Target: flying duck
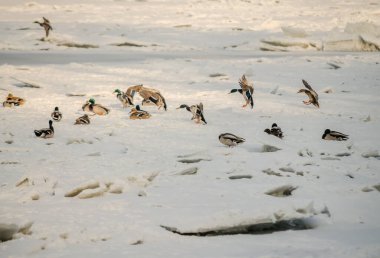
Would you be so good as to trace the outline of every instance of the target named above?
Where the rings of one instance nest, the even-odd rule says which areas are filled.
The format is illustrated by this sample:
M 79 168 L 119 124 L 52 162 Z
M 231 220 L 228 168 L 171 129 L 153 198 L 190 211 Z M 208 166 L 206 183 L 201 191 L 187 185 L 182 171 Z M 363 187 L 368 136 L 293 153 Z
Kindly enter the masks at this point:
M 139 105 L 136 105 L 136 107 L 132 108 L 130 112 L 130 119 L 134 120 L 137 119 L 147 119 L 151 117 L 151 116 L 147 111 L 141 110 Z
M 114 89 L 116 90 L 112 93 L 116 93 L 116 97 L 119 99 L 123 106 L 124 107 L 132 106 L 134 105 L 133 102 L 133 97 L 123 92 L 118 89 Z
M 349 137 L 348 135 L 335 131 L 331 131 L 330 129 L 326 129 L 323 135 L 322 134 L 322 139 L 326 140 L 330 140 L 343 141 L 347 140 Z
M 20 106 L 24 104 L 25 102 L 26 101 L 22 98 L 14 96 L 13 95 L 12 93 L 9 93 L 6 99 L 3 103 L 4 108 L 5 107 Z
M 268 129 L 268 128 L 263 131 L 267 133 L 275 136 L 282 139 L 283 138 L 283 134 L 281 128 L 276 125 L 278 124 L 274 123 L 273 122 L 271 129 Z
M 74 125 L 81 124 L 90 124 L 90 119 L 88 115 L 86 114 L 84 114 L 84 115 L 76 119 L 75 123 L 74 124 Z
M 95 104 L 95 101 L 92 97 L 89 101 L 82 106 L 82 110 L 84 111 L 91 112 L 98 115 L 107 115 L 110 111 L 109 109 L 99 104 Z
M 45 138 L 52 138 L 54 135 L 54 130 L 53 125 L 52 127 L 53 121 L 51 120 L 49 120 L 49 128 L 45 128 L 38 130 L 34 130 L 34 132 L 37 137 L 43 138 L 47 139 Z
M 62 113 L 60 112 L 58 107 L 55 107 L 55 108 L 51 115 L 52 119 L 57 122 L 61 120 L 62 118 Z
M 191 120 L 195 120 L 196 123 L 200 123 L 201 121 L 205 124 L 207 124 L 207 123 L 204 117 L 203 112 L 203 104 L 201 103 L 197 105 L 195 105 L 189 106 L 185 104 L 179 105 L 181 106 L 176 109 L 186 108 L 187 111 L 191 112 L 193 116 L 191 119 Z
M 162 106 L 166 111 L 167 109 L 167 105 L 165 99 L 159 91 L 157 90 L 145 87 L 142 84 L 138 85 L 132 86 L 128 88 L 126 94 L 132 97 L 132 100 L 136 91 L 143 98 L 142 103 L 142 105 L 148 105 L 153 103 L 154 105 L 158 106 L 159 110 Z
M 254 91 L 253 84 L 249 84 L 247 79 L 246 78 L 244 74 L 240 80 L 239 78 L 239 84 L 241 88 L 239 89 L 232 89 L 229 93 L 229 94 L 233 93 L 238 92 L 243 95 L 244 98 L 246 102 L 242 107 L 246 107 L 249 103 L 252 109 L 254 105 L 253 99 L 253 95 L 252 95 Z
M 237 136 L 233 134 L 229 133 L 224 133 L 219 135 L 219 141 L 223 144 L 230 147 L 235 146 L 241 143 L 245 142 L 245 139 Z
M 303 92 L 308 96 L 309 100 L 307 101 L 303 101 L 304 104 L 308 105 L 312 104 L 317 107 L 319 108 L 318 97 L 318 95 L 312 88 L 305 80 L 302 80 L 302 81 L 304 85 L 307 89 L 301 89 L 296 93 L 301 93 Z
M 49 35 L 50 30 L 54 30 L 53 29 L 50 23 L 50 22 L 47 18 L 43 17 L 43 22 L 36 21 L 33 23 L 36 23 L 40 25 L 40 26 L 44 28 L 46 36 L 47 38 Z

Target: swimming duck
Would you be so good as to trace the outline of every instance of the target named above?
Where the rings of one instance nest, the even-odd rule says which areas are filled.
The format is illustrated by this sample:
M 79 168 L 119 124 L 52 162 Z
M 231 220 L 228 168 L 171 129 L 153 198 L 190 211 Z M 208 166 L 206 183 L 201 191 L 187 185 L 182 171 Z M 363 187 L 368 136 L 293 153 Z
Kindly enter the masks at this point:
M 76 120 L 74 124 L 74 125 L 79 124 L 90 124 L 90 119 L 88 115 L 86 114 L 84 114 L 84 115 L 76 119 Z
M 13 96 L 13 94 L 9 93 L 6 99 L 3 103 L 4 108 L 5 107 L 20 106 L 24 104 L 25 102 L 25 100 L 24 99 L 19 97 Z
M 51 115 L 51 116 L 53 120 L 58 122 L 59 121 L 62 119 L 62 113 L 60 112 L 58 107 L 55 107 L 55 108 L 52 114 Z
M 132 106 L 134 105 L 133 102 L 133 97 L 123 92 L 118 89 L 114 89 L 116 90 L 112 93 L 116 93 L 116 97 L 119 99 L 123 106 L 124 107 Z
M 139 85 L 132 86 L 128 88 L 126 94 L 132 97 L 133 100 L 133 98 L 135 93 L 138 92 L 141 97 L 143 98 L 142 105 L 148 105 L 153 103 L 154 105 L 158 106 L 159 110 L 162 106 L 166 112 L 167 108 L 167 105 L 165 99 L 159 91 L 157 90 L 145 87 L 141 84 Z
M 283 134 L 281 128 L 276 125 L 278 124 L 274 123 L 273 122 L 271 129 L 268 129 L 268 128 L 263 131 L 267 133 L 275 136 L 282 139 L 283 138 Z
M 49 120 L 49 128 L 45 128 L 38 130 L 34 130 L 34 132 L 37 137 L 43 138 L 47 139 L 45 138 L 52 138 L 54 135 L 54 130 L 53 125 L 52 127 L 53 121 L 51 120 Z
M 95 101 L 92 97 L 87 103 L 82 106 L 82 110 L 84 111 L 91 112 L 98 115 L 107 115 L 110 111 L 109 109 L 99 104 L 95 104 Z
M 219 141 L 223 144 L 230 147 L 235 146 L 241 143 L 245 142 L 245 139 L 237 136 L 233 134 L 229 133 L 224 133 L 219 135 Z
M 307 89 L 301 89 L 296 93 L 301 93 L 303 92 L 308 96 L 309 100 L 307 101 L 303 101 L 304 104 L 308 105 L 312 104 L 317 107 L 319 108 L 318 97 L 318 95 L 312 88 L 305 80 L 302 80 L 302 81 L 304 85 Z
M 134 119 L 132 120 L 139 119 L 147 119 L 151 117 L 151 116 L 147 111 L 141 110 L 139 105 L 136 105 L 136 107 L 131 109 L 130 114 L 130 119 Z
M 246 107 L 249 103 L 252 109 L 254 105 L 252 93 L 253 94 L 254 91 L 253 84 L 249 84 L 247 79 L 246 78 L 244 74 L 240 80 L 239 78 L 239 84 L 241 88 L 242 89 L 232 89 L 229 93 L 229 94 L 233 93 L 238 92 L 243 95 L 244 98 L 246 102 L 242 107 Z
M 189 106 L 185 104 L 179 105 L 181 106 L 176 109 L 186 108 L 187 111 L 191 112 L 193 116 L 191 119 L 191 120 L 195 120 L 196 123 L 200 123 L 201 121 L 205 124 L 207 124 L 207 123 L 204 117 L 203 112 L 203 104 L 201 103 L 197 105 L 195 105 Z
M 347 140 L 349 137 L 348 135 L 335 131 L 331 131 L 330 129 L 326 129 L 323 135 L 322 134 L 322 139 L 326 140 L 330 140 L 343 141 Z
M 40 26 L 44 28 L 46 36 L 47 38 L 49 35 L 50 30 L 54 30 L 53 29 L 50 23 L 50 22 L 47 18 L 43 17 L 43 22 L 36 21 L 33 23 L 36 23 L 40 25 Z

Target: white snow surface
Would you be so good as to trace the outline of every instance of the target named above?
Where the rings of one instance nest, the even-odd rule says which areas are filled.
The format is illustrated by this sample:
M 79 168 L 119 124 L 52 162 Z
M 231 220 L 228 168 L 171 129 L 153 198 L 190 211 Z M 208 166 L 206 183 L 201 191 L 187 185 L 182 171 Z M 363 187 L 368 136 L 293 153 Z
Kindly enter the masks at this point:
M 0 237 L 4 228 L 21 229 L 32 224 L 29 231 L 15 233 L 12 240 L 0 242 L 0 257 L 259 257 L 263 258 L 344 257 L 380 257 L 380 175 L 380 113 L 380 59 L 376 49 L 379 45 L 380 5 L 377 1 L 283 1 L 226 1 L 122 0 L 108 1 L 40 0 L 36 1 L 2 0 L 0 6 L 0 102 L 10 93 L 26 99 L 25 106 L 0 109 Z M 307 230 L 274 232 L 269 234 L 244 234 L 202 237 L 177 235 L 160 226 L 174 227 L 184 233 L 293 218 L 311 219 L 314 227 Z M 125 91 L 129 85 L 141 84 L 160 90 L 168 104 L 168 112 L 152 106 L 142 107 L 153 115 L 149 120 L 130 120 L 128 112 L 112 93 L 117 88 Z M 75 119 L 84 114 L 81 107 L 90 98 L 112 110 L 108 116 L 92 116 L 90 125 L 74 125 Z M 254 84 L 254 108 L 242 108 L 244 101 L 239 93 L 227 94 L 232 88 L 239 88 L 238 81 L 243 74 Z M 55 134 L 53 139 L 39 139 L 33 133 L 34 129 L 46 128 L 55 106 L 61 109 L 63 120 L 53 123 Z M 307 97 L 296 92 L 302 87 L 303 78 L 319 93 L 320 109 L 302 104 Z M 195 124 L 186 110 L 176 110 L 182 104 L 194 105 L 203 102 L 206 125 Z M 234 148 L 225 147 L 218 140 L 218 135 L 227 132 L 246 138 L 246 142 Z M 351 139 L 341 142 L 321 140 L 326 128 L 348 134 Z M 274 197 L 264 193 L 285 185 L 297 187 L 289 197 Z M 54 28 L 48 40 L 42 40 L 44 30 L 32 21 L 49 18 Z M 263 132 L 275 122 L 283 129 L 284 139 L 279 139 Z M 280 148 L 277 152 L 261 152 L 264 144 Z M 35 84 L 41 88 L 21 88 L 19 80 Z M 93 48 L 66 47 L 66 44 L 90 44 Z M 144 45 L 140 47 L 114 45 L 125 42 Z M 198 159 L 198 163 L 183 163 L 178 161 Z M 231 180 L 229 176 L 252 176 Z M 282 43 L 268 46 L 263 41 Z M 196 171 L 187 175 L 180 175 L 184 171 Z M 281 176 L 270 175 L 268 168 Z M 262 51 L 263 46 L 275 52 Z

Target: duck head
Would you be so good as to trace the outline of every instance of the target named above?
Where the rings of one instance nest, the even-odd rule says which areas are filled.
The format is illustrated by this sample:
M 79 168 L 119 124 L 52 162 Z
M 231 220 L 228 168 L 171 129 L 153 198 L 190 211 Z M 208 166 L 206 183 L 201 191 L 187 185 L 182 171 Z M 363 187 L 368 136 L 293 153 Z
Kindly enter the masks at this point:
M 234 93 L 238 91 L 238 89 L 232 89 L 229 93 L 229 94 Z
M 120 94 L 121 94 L 121 91 L 119 89 L 115 89 L 113 93 Z
M 92 97 L 91 100 L 90 98 L 88 102 L 93 105 L 95 104 L 95 101 Z
M 272 124 L 272 128 L 275 127 L 277 127 L 277 125 L 278 124 L 274 123 Z
M 57 107 L 55 107 L 54 111 L 59 111 L 59 108 Z

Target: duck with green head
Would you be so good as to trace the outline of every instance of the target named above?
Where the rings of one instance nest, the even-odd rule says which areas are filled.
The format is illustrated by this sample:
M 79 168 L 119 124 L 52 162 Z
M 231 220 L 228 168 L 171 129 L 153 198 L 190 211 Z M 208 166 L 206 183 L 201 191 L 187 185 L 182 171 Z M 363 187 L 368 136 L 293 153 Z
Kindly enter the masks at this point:
M 109 109 L 99 104 L 95 104 L 95 100 L 92 98 L 88 100 L 88 102 L 83 105 L 82 108 L 83 111 L 90 112 L 97 115 L 107 115 L 110 111 Z
M 128 94 L 123 92 L 119 89 L 115 89 L 115 91 L 113 92 L 122 104 L 124 108 L 129 106 L 133 106 L 133 97 L 129 95 Z

